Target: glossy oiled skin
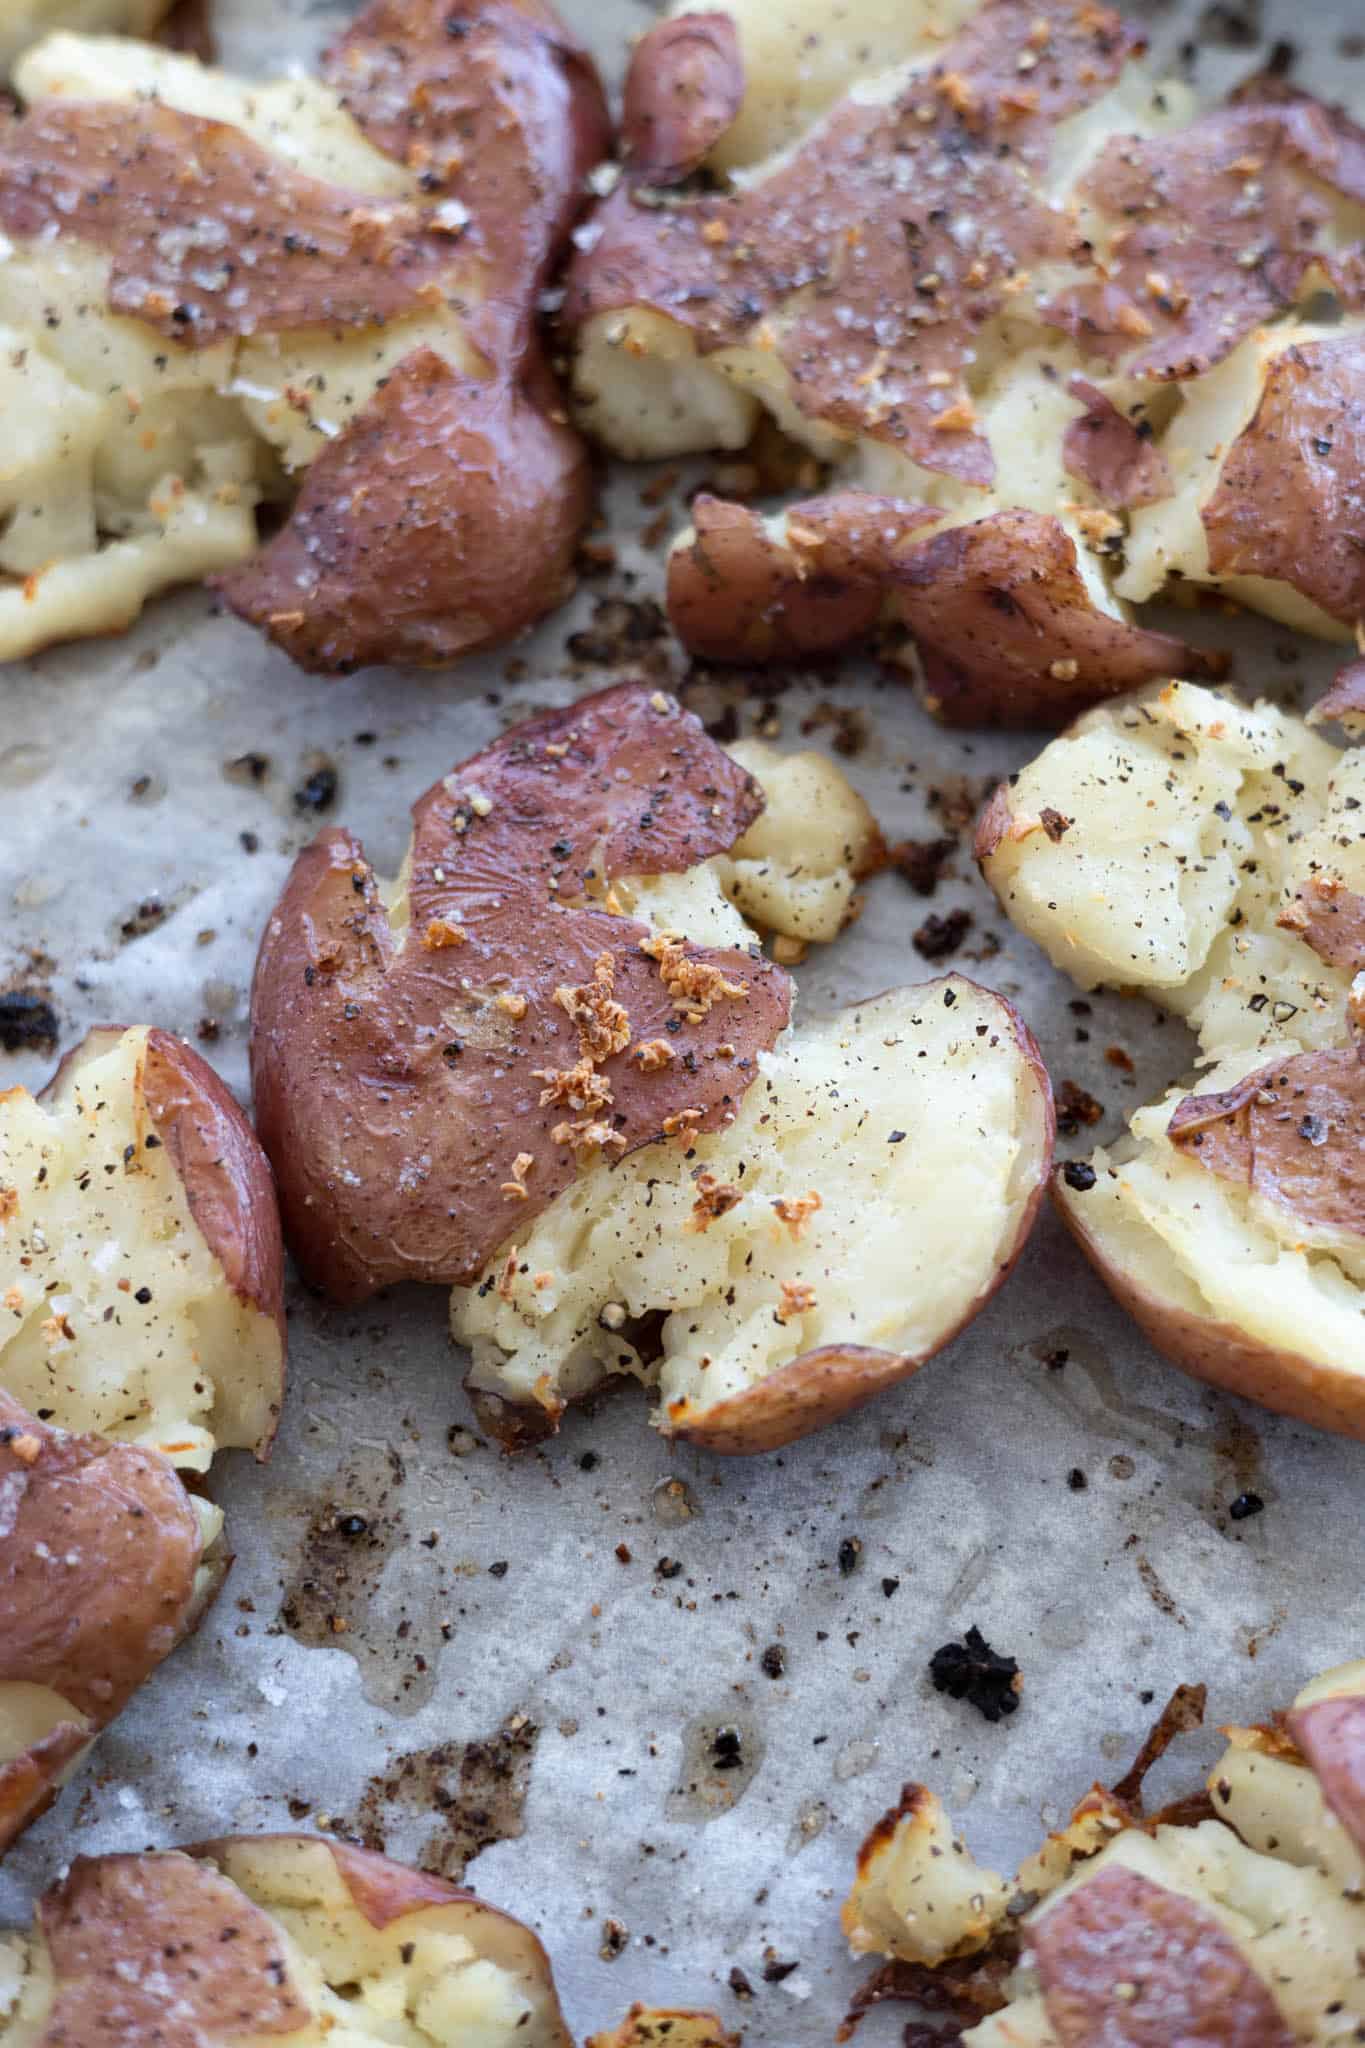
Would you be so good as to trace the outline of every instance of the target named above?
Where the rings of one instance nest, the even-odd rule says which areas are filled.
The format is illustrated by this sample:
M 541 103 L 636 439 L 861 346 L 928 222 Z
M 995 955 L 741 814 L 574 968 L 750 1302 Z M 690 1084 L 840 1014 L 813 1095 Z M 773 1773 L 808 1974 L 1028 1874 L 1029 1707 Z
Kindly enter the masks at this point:
M 1211 1096 L 1190 1095 L 1177 1107 L 1168 1130 L 1173 1142 L 1210 1172 L 1248 1187 L 1256 1198 L 1276 1204 L 1308 1227 L 1365 1237 L 1365 1149 L 1365 1061 L 1355 1045 L 1340 1050 L 1290 1057 L 1259 1070 L 1230 1091 Z
M 1324 1698 L 1292 1710 L 1287 1718 L 1289 1732 L 1304 1754 L 1317 1777 L 1326 1800 L 1355 1843 L 1365 1852 L 1365 1695 L 1353 1694 Z
M 679 872 L 734 844 L 762 806 L 756 786 L 676 703 L 638 685 L 624 685 L 517 728 L 439 783 L 415 805 L 407 941 L 396 941 L 359 843 L 340 827 L 327 830 L 301 856 L 263 937 L 253 992 L 252 1068 L 259 1132 L 276 1169 L 290 1244 L 309 1278 L 335 1298 L 356 1300 L 397 1279 L 468 1282 L 505 1239 L 570 1184 L 577 1169 L 573 1147 L 551 1137 L 567 1111 L 540 1101 L 545 1073 L 570 1069 L 580 1055 L 577 1033 L 555 990 L 592 984 L 599 959 L 609 958 L 613 999 L 628 1012 L 632 1045 L 598 1063 L 611 1088 L 616 1156 L 663 1136 L 669 1118 L 695 1108 L 698 1132 L 721 1123 L 753 1080 L 755 1052 L 772 1044 L 788 1018 L 789 983 L 759 956 L 687 950 L 745 993 L 721 998 L 695 1023 L 672 1001 L 656 960 L 639 950 L 648 928 L 595 906 L 613 876 Z M 518 1154 L 531 1154 L 523 1203 L 489 1196 L 511 1177 Z M 646 1071 L 632 1049 L 653 1040 L 671 1047 L 672 1060 Z

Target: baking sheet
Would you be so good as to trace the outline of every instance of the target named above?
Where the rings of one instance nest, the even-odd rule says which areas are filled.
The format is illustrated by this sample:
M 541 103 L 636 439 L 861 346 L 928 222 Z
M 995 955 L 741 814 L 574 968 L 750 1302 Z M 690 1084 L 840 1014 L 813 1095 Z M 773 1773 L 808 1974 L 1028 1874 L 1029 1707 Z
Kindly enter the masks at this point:
M 1095 1776 L 1116 1777 L 1177 1680 L 1208 1680 L 1211 1724 L 1285 1701 L 1309 1672 L 1360 1651 L 1362 1451 L 1196 1387 L 1158 1361 L 1046 1216 L 1011 1282 L 971 1329 L 912 1382 L 841 1426 L 766 1461 L 720 1461 L 664 1445 L 629 1387 L 572 1417 L 545 1451 L 509 1464 L 472 1427 L 438 1289 L 338 1311 L 292 1291 L 290 1401 L 270 1466 L 233 1454 L 214 1469 L 237 1562 L 215 1610 L 99 1744 L 93 1765 L 3 1865 L 0 1918 L 15 1918 L 68 1856 L 246 1830 L 329 1824 L 453 1873 L 535 1925 L 552 1951 L 567 2014 L 580 2036 L 638 1999 L 712 2002 L 753 2048 L 829 2042 L 866 1967 L 847 1961 L 836 1920 L 858 1840 L 908 1775 L 924 1776 L 949 1802 L 980 1854 L 1009 1869 Z M 355 826 L 382 871 L 400 860 L 411 798 L 513 719 L 638 669 L 680 682 L 684 667 L 642 605 L 659 594 L 661 557 L 641 540 L 661 508 L 646 470 L 618 475 L 609 500 L 618 561 L 530 642 L 449 676 L 311 680 L 194 593 L 158 605 L 125 640 L 58 651 L 0 676 L 0 985 L 50 989 L 66 1048 L 93 1022 L 152 1020 L 185 1033 L 244 1092 L 247 996 L 256 937 L 296 851 L 325 818 Z M 969 908 L 975 921 L 954 964 L 1020 1001 L 1059 1082 L 1072 1079 L 1104 1103 L 1104 1122 L 1061 1148 L 1082 1153 L 1189 1063 L 1191 1040 L 1144 1003 L 1077 995 L 1000 917 L 969 864 L 966 838 L 932 904 L 890 873 L 869 888 L 863 920 L 797 974 L 808 1012 L 930 973 L 910 943 L 926 912 Z M 792 745 L 857 744 L 846 766 L 892 838 L 933 838 L 1036 742 L 940 732 L 902 691 L 853 670 L 739 704 L 739 721 Z M 1258 8 L 1153 6 L 1152 33 L 1174 62 L 1196 33 L 1200 82 L 1226 83 L 1277 37 L 1304 38 L 1310 13 L 1281 0 Z M 973 1623 L 1024 1667 L 1023 1707 L 998 1727 L 932 1692 L 928 1656 Z M 306 60 L 347 7 L 218 0 L 224 57 L 250 71 Z M 1239 648 L 1242 683 L 1292 698 L 1317 691 L 1333 662 L 1268 625 L 1202 621 Z M 1359 0 L 1312 7 L 1297 76 L 1336 98 L 1365 93 Z M 615 77 L 625 36 L 650 18 L 630 0 L 565 7 Z M 1214 1734 L 1180 1744 L 1163 1781 L 1192 1783 L 1217 1748 Z M 0 1056 L 0 1083 L 40 1082 L 50 1059 Z M 898 2039 L 902 2017 L 884 2008 L 863 2023 L 866 2048 Z M 1234 1524 L 1228 1504 L 1250 1489 L 1266 1511 Z

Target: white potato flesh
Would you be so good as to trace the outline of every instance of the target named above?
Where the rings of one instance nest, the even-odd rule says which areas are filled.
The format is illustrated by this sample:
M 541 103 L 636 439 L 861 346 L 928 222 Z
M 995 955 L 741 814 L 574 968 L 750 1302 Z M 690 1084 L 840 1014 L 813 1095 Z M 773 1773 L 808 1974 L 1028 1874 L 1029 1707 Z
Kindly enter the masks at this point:
M 880 835 L 871 810 L 832 761 L 813 751 L 784 756 L 759 741 L 734 744 L 727 751 L 763 785 L 766 809 L 727 855 L 716 856 L 714 864 L 725 895 L 754 926 L 804 941 L 829 942 L 850 919 L 857 877 L 866 871 L 880 847 Z
M 1299 631 L 1333 640 L 1350 641 L 1350 628 L 1330 617 L 1286 582 L 1262 577 L 1215 575 L 1210 568 L 1207 535 L 1202 516 L 1238 440 L 1253 421 L 1272 362 L 1289 348 L 1365 329 L 1365 321 L 1355 320 L 1332 326 L 1300 324 L 1259 329 L 1249 336 L 1214 370 L 1181 386 L 1181 406 L 1159 444 L 1173 474 L 1174 496 L 1132 512 L 1126 550 L 1126 566 L 1117 586 L 1121 595 L 1137 602 L 1155 596 L 1172 577 L 1220 588 L 1231 597 Z
M 1294 1865 L 1320 1871 L 1344 1892 L 1365 1899 L 1365 1856 L 1326 1802 L 1316 1775 L 1307 1765 L 1261 1751 L 1254 1743 L 1254 1731 L 1233 1731 L 1233 1742 L 1209 1777 L 1209 1790 L 1217 1811 L 1250 1847 L 1264 1854 L 1273 1854 Z
M 1012 1888 L 1001 1876 L 975 1863 L 962 1838 L 955 1834 L 939 1800 L 923 1787 L 915 1787 L 912 1809 L 899 1815 L 892 1830 L 870 1850 L 860 1853 L 858 1876 L 843 1909 L 843 1928 L 854 1953 L 876 1953 L 931 1967 L 984 1947 L 1003 1924 Z
M 251 1370 L 272 1342 L 269 1319 L 237 1298 L 191 1214 L 184 1189 L 165 1145 L 147 1148 L 148 1127 L 137 1080 L 147 1032 L 134 1028 L 82 1065 L 58 1097 L 44 1104 L 17 1087 L 0 1098 L 0 1305 L 0 1375 L 9 1394 L 59 1427 L 158 1449 L 183 1469 L 205 1470 L 216 1448 L 254 1445 L 270 1431 L 267 1398 Z
M 1355 2040 L 1365 2015 L 1365 1978 L 1358 1965 L 1365 1937 L 1365 1901 L 1343 1897 L 1335 1884 L 1318 1871 L 1255 1852 L 1217 1820 L 1189 1828 L 1160 1826 L 1151 1834 L 1128 1830 L 1034 1911 L 1039 1920 L 1106 1868 L 1116 1864 L 1197 1903 L 1218 1922 L 1270 1990 L 1297 2040 L 1314 2048 L 1331 2048 Z M 1016 1987 L 1024 2005 L 1022 2033 L 1002 2031 L 1003 2014 L 962 2036 L 974 2048 L 1004 2048 L 1004 2043 L 1043 2044 L 1053 2039 L 1035 1999 L 1036 1977 L 1027 1967 L 1017 1974 Z
M 95 34 L 111 30 L 134 36 L 150 34 L 170 10 L 173 0 L 5 0 L 0 16 L 0 78 L 7 74 L 26 47 L 55 31 L 69 30 Z
M 594 1163 L 537 1219 L 516 1249 L 509 1301 L 497 1291 L 506 1253 L 500 1251 L 479 1283 L 452 1295 L 452 1331 L 474 1353 L 473 1383 L 523 1404 L 622 1372 L 657 1384 L 663 1419 L 675 1423 L 756 1386 L 804 1352 L 829 1343 L 870 1346 L 919 1358 L 934 1350 L 969 1316 L 1014 1248 L 1036 1179 L 1045 1137 L 1035 1080 L 999 1000 L 960 980 L 892 994 L 789 1033 L 765 1055 L 730 1128 L 697 1140 L 687 1157 L 665 1145 L 643 1148 L 615 1168 Z M 663 1311 L 660 1361 L 646 1365 L 620 1331 L 624 1320 Z M 735 1207 L 697 1228 L 698 1173 L 743 1191 Z M 799 1204 L 813 1195 L 820 1203 L 795 1225 L 782 1221 L 774 1203 Z
M 1251 708 L 1195 685 L 1176 684 L 1092 710 L 1020 772 L 1007 789 L 1011 824 L 982 867 L 1010 917 L 1083 987 L 1104 983 L 1149 993 L 1193 1024 L 1207 1060 L 1255 1046 L 1335 1044 L 1343 1034 L 1349 973 L 1326 965 L 1299 935 L 1276 924 L 1300 883 L 1324 868 L 1350 885 L 1362 861 L 1353 809 L 1365 796 L 1365 760 L 1327 745 L 1302 720 L 1265 703 Z M 1071 822 L 1060 838 L 1051 837 L 1041 821 L 1046 809 Z
M 1100 1149 L 1091 1158 L 1096 1184 L 1083 1192 L 1059 1184 L 1056 1197 L 1077 1218 L 1100 1258 L 1161 1304 L 1234 1328 L 1260 1344 L 1338 1372 L 1365 1372 L 1365 1241 L 1305 1224 L 1286 1209 L 1253 1196 L 1247 1188 L 1213 1174 L 1171 1143 L 1166 1127 L 1187 1090 L 1180 1088 L 1132 1116 L 1129 1135 L 1111 1152 Z M 1223 1061 L 1199 1081 L 1201 1093 L 1226 1089 L 1265 1063 L 1254 1050 Z
M 154 326 L 107 311 L 109 259 L 88 245 L 41 238 L 11 245 L 0 267 L 0 413 L 15 425 L 0 456 L 0 661 L 21 658 L 57 640 L 125 629 L 159 591 L 240 564 L 257 549 L 256 510 L 263 500 L 285 500 L 322 445 L 345 429 L 400 359 L 419 346 L 431 347 L 465 375 L 484 367 L 453 310 L 425 307 L 381 326 L 338 332 L 316 328 L 229 340 L 198 349 L 169 345 Z M 232 123 L 295 170 L 383 198 L 412 195 L 412 174 L 369 145 L 329 87 L 302 79 L 255 86 L 170 52 L 112 38 L 54 35 L 29 52 L 15 74 L 24 97 L 154 98 L 182 111 Z M 207 261 L 223 243 L 222 225 L 207 219 L 200 230 Z

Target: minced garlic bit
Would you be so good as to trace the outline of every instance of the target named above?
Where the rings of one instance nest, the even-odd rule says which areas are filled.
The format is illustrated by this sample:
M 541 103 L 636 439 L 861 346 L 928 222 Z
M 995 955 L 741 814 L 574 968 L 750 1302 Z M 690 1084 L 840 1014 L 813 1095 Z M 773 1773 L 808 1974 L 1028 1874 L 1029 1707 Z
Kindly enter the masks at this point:
M 496 1291 L 500 1298 L 509 1303 L 513 1300 L 518 1259 L 519 1247 L 514 1244 L 509 1249 L 505 1257 L 497 1284 Z
M 636 1046 L 634 1056 L 642 1073 L 657 1072 L 667 1067 L 676 1056 L 671 1045 L 664 1039 L 653 1039 Z
M 496 1007 L 517 1021 L 525 1017 L 528 1008 L 527 999 L 519 993 L 503 990 L 496 996 Z
M 540 1107 L 562 1105 L 571 1108 L 580 1114 L 590 1114 L 610 1106 L 613 1098 L 610 1080 L 595 1069 L 591 1060 L 585 1056 L 571 1068 L 559 1070 L 533 1070 L 533 1077 L 546 1083 L 539 1096 Z
M 743 1197 L 743 1191 L 736 1183 L 722 1182 L 704 1169 L 694 1177 L 698 1193 L 686 1228 L 692 1232 L 704 1232 L 711 1222 L 723 1216 L 736 1207 Z
M 822 1198 L 816 1190 L 810 1190 L 802 1196 L 774 1198 L 771 1205 L 781 1224 L 785 1225 L 796 1242 L 801 1239 L 811 1216 L 823 1208 Z
M 684 1012 L 691 1023 L 701 1022 L 719 998 L 746 999 L 748 992 L 746 984 L 729 981 L 720 968 L 711 963 L 690 957 L 686 952 L 683 934 L 672 930 L 655 933 L 641 942 L 641 950 L 658 963 L 660 976 L 676 1008 Z
M 695 1134 L 695 1126 L 703 1120 L 705 1112 L 697 1108 L 688 1108 L 666 1116 L 663 1122 L 663 1134 L 667 1137 L 677 1139 L 684 1144 L 690 1144 Z
M 624 1007 L 612 998 L 615 968 L 612 954 L 604 952 L 595 961 L 593 983 L 584 985 L 557 987 L 554 999 L 577 1026 L 581 1056 L 594 1062 L 600 1062 L 625 1049 L 630 1043 L 631 1031 L 629 1017 Z
M 562 1121 L 553 1127 L 551 1137 L 553 1144 L 571 1146 L 579 1153 L 590 1153 L 597 1150 L 617 1149 L 624 1152 L 627 1142 L 610 1126 L 594 1118 L 585 1117 L 574 1121 Z
M 534 1162 L 534 1155 L 524 1151 L 517 1154 L 512 1164 L 510 1180 L 501 1184 L 500 1191 L 505 1198 L 512 1199 L 529 1200 L 528 1193 L 525 1183 L 526 1176 Z
M 816 1305 L 816 1297 L 813 1287 L 806 1283 L 783 1281 L 781 1285 L 781 1301 L 775 1312 L 776 1320 L 783 1324 L 813 1309 Z
M 423 949 L 435 951 L 467 943 L 467 933 L 460 927 L 443 918 L 435 918 L 428 922 L 422 940 Z

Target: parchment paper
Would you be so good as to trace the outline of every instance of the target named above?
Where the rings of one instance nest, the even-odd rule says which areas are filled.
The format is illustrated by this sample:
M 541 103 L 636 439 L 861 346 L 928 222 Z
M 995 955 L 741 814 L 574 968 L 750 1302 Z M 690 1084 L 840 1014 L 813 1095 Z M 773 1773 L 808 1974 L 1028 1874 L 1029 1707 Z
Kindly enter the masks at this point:
M 573 1417 L 543 1454 L 508 1463 L 473 1432 L 438 1290 L 339 1311 L 292 1293 L 290 1400 L 270 1466 L 232 1455 L 214 1470 L 237 1560 L 218 1606 L 100 1743 L 91 1766 L 3 1866 L 0 1917 L 26 1918 L 29 1898 L 73 1854 L 328 1822 L 448 1870 L 483 1839 L 469 1881 L 543 1933 L 576 2031 L 607 2023 L 633 1999 L 713 2002 L 754 2048 L 829 2042 L 865 1967 L 847 1961 L 836 1920 L 858 1840 L 909 1775 L 946 1796 L 977 1850 L 1008 1870 L 1095 1777 L 1114 1779 L 1178 1679 L 1208 1680 L 1211 1724 L 1285 1702 L 1309 1672 L 1362 1651 L 1361 1450 L 1197 1388 L 1156 1358 L 1046 1217 L 1015 1276 L 985 1315 L 911 1383 L 843 1425 L 768 1460 L 726 1462 L 667 1448 L 630 1388 Z M 244 1092 L 247 995 L 257 933 L 299 846 L 328 817 L 357 827 L 382 871 L 402 856 L 409 801 L 513 718 L 631 672 L 574 658 L 621 640 L 619 599 L 658 595 L 662 556 L 639 543 L 658 510 L 639 471 L 620 474 L 610 497 L 618 561 L 529 643 L 446 676 L 310 680 L 196 593 L 160 603 L 126 639 L 57 651 L 0 677 L 0 984 L 50 989 L 66 1048 L 93 1022 L 150 1020 L 186 1033 Z M 1075 991 L 1004 923 L 970 866 L 967 836 L 932 904 L 889 873 L 869 888 L 863 920 L 798 974 L 808 1012 L 931 973 L 910 942 L 927 912 L 969 908 L 975 921 L 954 964 L 1019 1000 L 1058 1082 L 1073 1079 L 1104 1103 L 1104 1122 L 1062 1148 L 1083 1152 L 1190 1062 L 1191 1040 L 1144 1003 L 1102 997 L 1078 1014 Z M 830 743 L 820 706 L 855 713 L 866 739 L 846 765 L 892 838 L 929 838 L 1038 742 L 944 733 L 881 679 L 800 678 L 772 705 L 742 704 L 741 728 L 768 725 L 786 746 Z M 1310 7 L 1274 0 L 1247 41 L 1244 8 L 1157 7 L 1152 31 L 1171 60 L 1197 34 L 1201 82 L 1230 81 L 1277 35 L 1301 44 L 1298 76 L 1335 98 L 1365 93 L 1359 0 Z M 218 0 L 224 57 L 247 71 L 305 60 L 347 9 L 303 0 Z M 931 1690 L 929 1654 L 973 1623 L 1024 1667 L 1022 1709 L 997 1727 Z M 1332 660 L 1266 625 L 1203 617 L 1195 633 L 1238 644 L 1242 685 L 1282 695 L 1318 689 Z M 612 75 L 647 10 L 629 0 L 566 1 Z M 1180 1745 L 1164 1782 L 1192 1785 L 1217 1749 L 1214 1732 Z M 0 1085 L 43 1080 L 50 1059 L 0 1056 Z M 629 653 L 681 681 L 678 651 L 646 636 Z M 898 2039 L 902 2016 L 883 2008 L 864 2023 L 866 2048 Z M 1250 1489 L 1265 1512 L 1233 1523 L 1229 1503 Z

